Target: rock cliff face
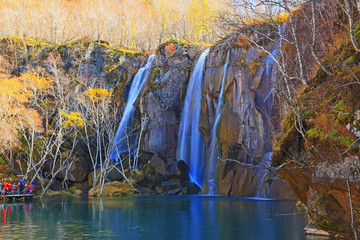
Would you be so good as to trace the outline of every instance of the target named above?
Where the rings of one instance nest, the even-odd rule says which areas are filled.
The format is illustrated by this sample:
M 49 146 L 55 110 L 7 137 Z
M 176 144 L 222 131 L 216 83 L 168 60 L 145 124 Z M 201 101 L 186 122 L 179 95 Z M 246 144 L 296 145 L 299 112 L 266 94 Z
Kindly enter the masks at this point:
M 176 158 L 176 149 L 180 117 L 182 107 L 191 71 L 202 48 L 196 45 L 186 44 L 179 42 L 171 41 L 160 46 L 157 52 L 156 59 L 153 69 L 140 101 L 140 110 L 142 117 L 148 117 L 149 120 L 146 129 L 144 129 L 143 146 L 142 151 L 153 153 L 158 153 L 168 158 Z
M 360 116 L 359 103 L 360 88 L 355 79 L 358 78 L 358 66 L 360 55 L 354 51 L 352 44 L 348 38 L 339 47 L 339 52 L 329 56 L 326 60 L 332 74 L 328 75 L 320 68 L 309 83 L 311 87 L 306 88 L 299 96 L 299 112 L 302 118 L 295 123 L 293 111 L 289 114 L 284 123 L 282 132 L 277 141 L 274 156 L 276 166 L 286 163 L 287 167 L 278 173 L 288 182 L 300 200 L 307 206 L 309 215 L 314 225 L 327 231 L 340 232 L 353 236 L 356 231 L 359 237 L 360 223 L 360 176 L 358 132 Z M 295 125 L 300 121 L 304 128 L 302 133 L 296 130 Z M 357 31 L 356 36 L 359 42 L 360 35 Z
M 257 196 L 266 197 L 270 196 L 272 179 L 266 172 L 270 162 L 272 149 L 271 145 L 272 139 L 271 128 L 279 128 L 279 121 L 275 101 L 274 86 L 278 81 L 276 67 L 266 54 L 240 37 L 236 37 L 224 43 L 219 44 L 212 48 L 207 60 L 203 90 L 202 116 L 201 127 L 205 134 L 206 156 L 207 165 L 205 171 L 209 168 L 211 133 L 215 119 L 215 115 L 228 47 L 230 47 L 230 62 L 225 82 L 222 100 L 222 114 L 217 130 L 218 149 L 217 154 L 222 161 L 218 162 L 217 167 L 216 182 L 219 186 L 220 195 L 239 196 Z M 277 191 L 272 193 L 273 198 L 295 198 L 285 181 L 277 180 Z M 277 49 L 273 45 L 275 57 Z M 274 175 L 275 179 L 280 179 Z
M 279 119 L 274 98 L 273 85 L 277 83 L 277 73 L 276 68 L 265 53 L 250 44 L 244 39 L 236 37 L 225 43 L 220 43 L 212 48 L 207 60 L 204 78 L 202 98 L 201 130 L 205 135 L 206 151 L 204 177 L 209 170 L 211 132 L 213 127 L 225 61 L 229 46 L 231 46 L 229 67 L 225 82 L 222 111 L 222 115 L 218 128 L 217 134 L 219 155 L 224 161 L 219 161 L 217 167 L 216 182 L 219 186 L 218 194 L 233 196 L 256 196 L 294 199 L 296 198 L 285 181 L 280 178 L 277 174 L 265 172 L 270 163 L 272 148 L 271 144 L 272 140 L 271 128 L 279 128 Z M 174 159 L 176 155 L 179 123 L 187 86 L 191 72 L 198 56 L 205 49 L 195 45 L 185 44 L 173 41 L 164 44 L 158 48 L 155 63 L 145 88 L 138 101 L 140 118 L 148 120 L 143 131 L 142 147 L 144 164 L 155 154 L 159 154 L 166 159 Z M 277 50 L 274 45 L 274 55 Z M 275 186 L 272 190 L 271 185 Z

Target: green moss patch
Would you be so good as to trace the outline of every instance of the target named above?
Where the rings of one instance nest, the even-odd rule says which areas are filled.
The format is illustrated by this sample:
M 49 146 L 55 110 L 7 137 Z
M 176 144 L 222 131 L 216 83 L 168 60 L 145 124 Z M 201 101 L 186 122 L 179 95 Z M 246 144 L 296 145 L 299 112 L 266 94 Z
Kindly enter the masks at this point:
M 315 223 L 316 226 L 324 230 L 329 231 L 340 233 L 343 233 L 347 231 L 342 227 L 340 223 L 334 220 L 328 219 L 321 219 Z

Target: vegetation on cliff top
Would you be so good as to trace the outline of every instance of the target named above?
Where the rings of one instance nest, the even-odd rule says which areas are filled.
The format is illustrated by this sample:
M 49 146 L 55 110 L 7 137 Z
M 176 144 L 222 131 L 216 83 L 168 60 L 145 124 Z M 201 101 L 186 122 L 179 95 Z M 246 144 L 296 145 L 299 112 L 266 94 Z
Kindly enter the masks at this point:
M 149 52 L 155 50 L 157 46 L 166 41 L 173 38 L 195 42 L 215 42 L 223 31 L 216 23 L 216 19 L 232 9 L 228 8 L 225 1 L 207 0 L 187 0 L 183 1 L 169 0 L 125 0 L 121 1 L 81 0 L 72 1 L 66 0 L 29 0 L 25 1 L 17 0 L 1 0 L 0 21 L 0 37 L 19 36 L 29 36 L 42 41 L 47 41 L 54 45 L 58 43 L 63 44 L 78 38 L 85 39 L 98 42 L 102 40 L 114 46 L 120 46 L 129 49 L 137 49 Z

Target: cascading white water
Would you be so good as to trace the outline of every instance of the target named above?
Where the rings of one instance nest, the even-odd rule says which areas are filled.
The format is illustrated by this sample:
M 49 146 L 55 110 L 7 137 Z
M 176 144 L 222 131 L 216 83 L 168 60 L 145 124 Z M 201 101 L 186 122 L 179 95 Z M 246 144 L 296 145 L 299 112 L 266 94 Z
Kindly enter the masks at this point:
M 155 55 L 150 55 L 145 66 L 139 69 L 134 78 L 131 85 L 128 96 L 127 101 L 123 115 L 121 120 L 115 137 L 113 146 L 110 153 L 110 158 L 117 161 L 120 153 L 121 154 L 125 152 L 128 152 L 129 149 L 133 149 L 136 141 L 131 142 L 132 137 L 131 137 L 133 129 L 133 120 L 135 112 L 134 104 L 148 77 L 150 73 L 152 65 L 155 59 Z
M 216 148 L 217 136 L 216 138 L 217 127 L 221 117 L 221 110 L 223 99 L 222 99 L 224 91 L 225 85 L 225 81 L 227 74 L 229 64 L 230 60 L 230 48 L 229 48 L 225 65 L 224 65 L 221 84 L 220 91 L 218 99 L 216 108 L 215 119 L 212 130 L 211 135 L 210 149 L 209 160 L 210 158 L 209 165 L 209 171 L 207 177 L 207 181 L 209 185 L 209 192 L 206 194 L 213 195 L 214 193 L 214 181 L 216 164 L 217 154 L 215 150 Z
M 260 183 L 260 187 L 259 185 L 257 189 L 257 193 L 256 197 L 261 198 L 265 198 L 267 197 L 268 187 L 264 182 L 266 176 L 268 172 L 268 170 L 271 166 L 272 162 L 272 158 L 273 152 L 268 152 L 264 154 L 264 159 L 262 160 L 261 169 L 259 173 Z
M 202 176 L 204 163 L 204 148 L 205 150 L 203 139 L 199 129 L 200 121 L 201 104 L 202 94 L 202 88 L 206 58 L 209 53 L 210 49 L 206 49 L 201 55 L 198 60 L 191 75 L 187 89 L 179 131 L 177 151 L 177 159 L 185 161 L 188 165 L 190 169 L 190 173 L 189 173 L 191 180 L 201 187 L 203 180 Z
M 277 58 L 279 50 L 279 44 L 269 53 L 273 56 L 267 56 L 264 60 L 264 72 L 262 77 L 261 82 L 265 91 L 262 95 L 256 97 L 257 99 L 256 101 L 258 106 L 264 110 L 262 115 L 265 120 L 265 127 L 264 125 L 266 139 L 271 139 L 271 135 L 267 119 L 271 119 L 272 112 L 273 98 L 273 82 L 275 78 L 276 68 L 275 62 L 273 58 Z M 264 145 L 264 158 L 261 163 L 261 167 L 259 171 L 258 176 L 260 180 L 260 184 L 257 190 L 257 197 L 265 198 L 267 197 L 268 187 L 264 182 L 266 176 L 268 172 L 272 162 L 272 148 L 271 144 Z

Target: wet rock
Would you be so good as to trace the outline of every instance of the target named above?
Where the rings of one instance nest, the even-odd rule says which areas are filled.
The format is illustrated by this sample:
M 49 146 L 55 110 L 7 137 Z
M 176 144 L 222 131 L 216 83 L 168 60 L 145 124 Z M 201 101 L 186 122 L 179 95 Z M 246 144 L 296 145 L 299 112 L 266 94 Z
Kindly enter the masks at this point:
M 187 164 L 185 162 L 181 160 L 182 161 L 178 161 L 177 166 L 180 171 L 181 175 L 184 179 L 188 179 L 189 177 L 188 178 L 189 172 L 189 168 Z
M 165 192 L 160 195 L 176 195 L 180 193 L 181 193 L 182 189 L 181 186 L 180 188 L 176 188 Z
M 163 182 L 162 183 L 161 185 L 164 190 L 167 191 L 174 189 L 180 188 L 181 190 L 182 186 L 181 181 L 179 180 L 171 180 Z
M 210 194 L 219 195 L 220 193 L 219 185 L 217 184 L 212 183 L 207 181 L 206 180 L 203 184 L 202 189 L 201 188 L 202 192 L 200 193 L 205 194 Z
M 139 192 L 140 193 L 143 195 L 156 195 L 157 193 L 150 188 L 148 187 L 140 186 L 136 184 L 132 185 L 135 187 L 133 188 L 136 188 Z
M 184 182 L 184 186 L 185 186 L 183 190 L 184 190 L 183 193 L 187 195 L 195 195 L 200 193 L 201 189 L 201 188 L 194 183 L 190 182 L 186 182 L 185 184 Z
M 150 165 L 154 170 L 155 173 L 160 174 L 164 176 L 166 175 L 166 173 L 165 162 L 155 154 L 151 159 L 149 163 L 150 163 Z
M 168 160 L 165 166 L 166 170 L 166 175 L 169 176 L 179 176 L 181 174 L 180 170 L 178 166 L 178 162 L 174 160 Z
M 178 162 L 172 159 L 167 159 L 166 163 L 157 155 L 159 154 L 154 154 L 150 161 L 140 170 L 133 173 L 132 177 L 136 182 L 135 186 L 142 192 L 149 194 L 144 192 L 144 188 L 148 190 L 148 192 L 159 194 L 171 195 L 178 194 L 196 194 L 200 192 L 200 188 L 193 183 L 191 183 L 188 174 L 188 168 L 186 164 L 182 161 Z M 181 189 L 179 190 L 173 190 L 175 189 Z

